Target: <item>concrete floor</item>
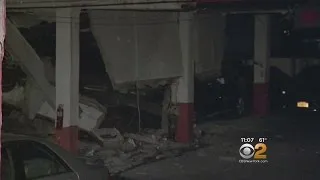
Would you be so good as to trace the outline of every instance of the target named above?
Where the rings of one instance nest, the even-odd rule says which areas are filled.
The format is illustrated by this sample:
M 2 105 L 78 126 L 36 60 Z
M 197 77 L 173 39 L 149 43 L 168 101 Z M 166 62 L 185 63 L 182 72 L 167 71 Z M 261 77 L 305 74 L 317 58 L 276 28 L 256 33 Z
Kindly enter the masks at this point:
M 208 179 L 239 180 L 257 179 L 302 180 L 313 180 L 320 179 L 320 172 L 318 168 L 320 165 L 320 118 L 295 118 L 283 115 L 281 115 L 264 118 L 245 118 L 237 120 L 225 121 L 213 121 L 201 126 L 208 132 L 212 130 L 214 134 L 210 139 L 212 146 L 194 152 L 190 152 L 180 157 L 160 161 L 133 169 L 122 174 L 125 179 L 150 180 L 204 180 Z M 267 145 L 268 147 L 267 153 L 268 159 L 268 163 L 262 164 L 240 164 L 238 161 L 240 158 L 238 151 L 241 144 L 240 137 L 268 137 Z

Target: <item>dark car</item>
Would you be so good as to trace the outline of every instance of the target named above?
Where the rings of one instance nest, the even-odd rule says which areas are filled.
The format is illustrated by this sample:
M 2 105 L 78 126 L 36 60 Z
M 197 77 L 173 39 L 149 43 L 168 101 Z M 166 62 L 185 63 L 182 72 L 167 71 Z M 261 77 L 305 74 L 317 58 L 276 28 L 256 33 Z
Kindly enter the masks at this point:
M 195 110 L 198 118 L 205 116 L 218 115 L 222 114 L 232 118 L 237 117 L 243 116 L 247 114 L 251 108 L 252 104 L 252 96 L 253 66 L 248 63 L 249 61 L 230 57 L 232 58 L 227 58 L 222 61 L 221 72 L 221 77 L 211 78 L 213 79 L 201 80 L 196 78 L 195 83 Z M 223 77 L 224 83 L 220 82 Z
M 292 91 L 293 95 L 292 96 L 292 100 L 291 105 L 292 109 L 293 109 L 298 112 L 310 112 L 314 113 L 320 111 L 320 84 L 318 80 L 320 76 L 320 66 L 318 65 L 316 66 L 308 67 L 303 70 L 296 76 L 295 81 L 295 87 Z

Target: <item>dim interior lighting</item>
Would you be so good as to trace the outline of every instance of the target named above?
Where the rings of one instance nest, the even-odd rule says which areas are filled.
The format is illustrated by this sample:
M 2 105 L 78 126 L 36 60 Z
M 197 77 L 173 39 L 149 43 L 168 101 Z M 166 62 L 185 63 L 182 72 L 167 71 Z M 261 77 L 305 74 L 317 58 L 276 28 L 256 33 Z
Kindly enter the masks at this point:
M 282 91 L 282 94 L 286 94 L 286 91 Z

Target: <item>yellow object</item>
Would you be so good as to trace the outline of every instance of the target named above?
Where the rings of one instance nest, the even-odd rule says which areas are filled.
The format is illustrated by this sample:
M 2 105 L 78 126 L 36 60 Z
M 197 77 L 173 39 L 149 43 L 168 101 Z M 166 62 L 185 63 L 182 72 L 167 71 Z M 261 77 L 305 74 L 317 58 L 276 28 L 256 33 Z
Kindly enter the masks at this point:
M 297 103 L 297 107 L 302 108 L 309 108 L 309 103 L 304 101 L 300 101 L 298 102 Z

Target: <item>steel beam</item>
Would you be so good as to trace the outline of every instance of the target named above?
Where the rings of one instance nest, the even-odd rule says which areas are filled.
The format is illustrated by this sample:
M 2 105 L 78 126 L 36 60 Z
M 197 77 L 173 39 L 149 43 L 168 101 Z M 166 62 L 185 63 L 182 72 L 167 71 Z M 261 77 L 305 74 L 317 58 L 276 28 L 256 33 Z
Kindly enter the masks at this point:
M 38 8 L 56 8 L 79 7 L 84 7 L 87 9 L 106 9 L 129 10 L 160 10 L 158 9 L 167 10 L 175 10 L 180 9 L 196 3 L 192 0 L 102 0 L 104 1 L 93 0 L 77 1 L 79 0 L 51 1 L 43 1 L 21 0 L 23 1 L 17 0 L 7 0 L 7 7 L 10 11 L 10 9 L 15 9 Z

